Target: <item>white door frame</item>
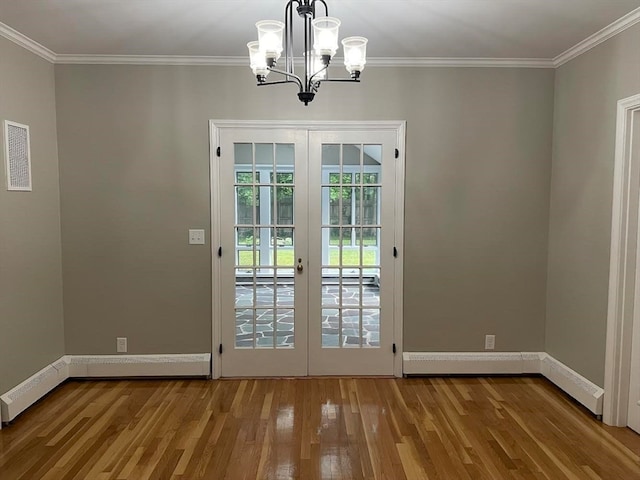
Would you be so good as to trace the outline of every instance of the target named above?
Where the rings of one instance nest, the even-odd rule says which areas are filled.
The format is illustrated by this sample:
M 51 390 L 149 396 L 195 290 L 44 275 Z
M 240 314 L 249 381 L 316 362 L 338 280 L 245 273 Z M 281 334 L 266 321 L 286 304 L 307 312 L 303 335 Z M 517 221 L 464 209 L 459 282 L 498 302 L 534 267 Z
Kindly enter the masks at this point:
M 212 378 L 219 378 L 221 374 L 220 353 L 218 347 L 221 342 L 221 332 L 220 287 L 222 283 L 220 258 L 217 253 L 221 243 L 220 235 L 221 229 L 219 214 L 222 200 L 219 195 L 219 189 L 213 187 L 219 184 L 219 167 L 217 149 L 220 143 L 220 128 L 242 128 L 263 130 L 274 129 L 302 129 L 320 131 L 327 130 L 358 131 L 395 130 L 399 155 L 396 160 L 395 237 L 395 244 L 398 249 L 398 258 L 394 265 L 394 342 L 396 346 L 396 353 L 394 357 L 394 376 L 402 377 L 403 337 L 403 295 L 404 211 L 405 160 L 405 141 L 406 121 L 265 121 L 217 120 L 209 120 L 210 151 L 211 233 L 210 231 L 212 264 Z
M 640 113 L 640 94 L 619 101 L 617 108 L 617 124 L 613 193 L 610 266 L 605 368 L 603 419 L 604 423 L 615 426 L 627 426 L 627 421 L 631 365 L 632 333 L 634 318 L 640 314 L 640 296 L 637 292 L 640 285 L 640 268 L 637 268 L 639 258 L 638 251 L 640 245 L 638 233 L 640 209 L 638 203 L 640 188 L 638 177 L 640 170 L 640 159 L 632 154 L 632 140 L 640 141 L 640 138 L 633 138 L 635 116 Z

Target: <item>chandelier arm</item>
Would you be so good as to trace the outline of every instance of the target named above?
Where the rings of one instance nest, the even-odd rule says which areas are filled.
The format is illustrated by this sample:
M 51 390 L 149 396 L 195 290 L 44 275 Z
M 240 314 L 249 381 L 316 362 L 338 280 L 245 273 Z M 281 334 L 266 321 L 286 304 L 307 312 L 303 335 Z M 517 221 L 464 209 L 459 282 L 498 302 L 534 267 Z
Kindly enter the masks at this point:
M 313 79 L 319 74 L 328 69 L 329 64 L 325 65 L 324 64 L 323 68 L 314 73 L 309 79 L 308 83 L 310 86 L 313 82 Z M 320 83 L 320 81 L 316 82 L 319 83 Z
M 309 70 L 311 58 L 311 55 L 309 55 L 309 50 L 308 45 L 310 41 L 310 31 L 311 27 L 310 23 L 311 19 L 305 16 L 304 19 L 305 32 L 304 45 L 305 58 L 304 59 L 304 75 L 305 91 L 309 91 L 307 87 L 309 83 Z
M 358 78 L 338 78 L 336 79 L 325 79 L 318 81 L 318 83 L 329 82 L 344 82 L 348 83 L 351 82 L 360 83 L 360 79 Z
M 269 82 L 257 83 L 257 86 L 274 85 L 282 84 L 286 84 L 291 83 L 299 85 L 299 83 L 293 80 L 284 80 L 280 81 L 275 81 Z
M 289 0 L 285 8 L 285 69 L 287 72 L 294 73 L 293 47 L 293 3 L 300 5 L 300 0 Z
M 279 70 L 272 67 L 268 69 L 272 72 L 284 75 L 287 79 L 286 81 L 270 82 L 265 82 L 260 85 L 287 83 L 295 83 L 298 85 L 301 92 L 305 90 L 301 78 L 294 74 L 289 72 Z
M 325 16 L 329 17 L 328 8 L 328 7 L 325 1 L 326 0 L 313 0 L 312 3 L 313 7 L 314 17 L 315 19 L 315 3 L 318 2 L 322 4 L 323 4 L 325 11 Z

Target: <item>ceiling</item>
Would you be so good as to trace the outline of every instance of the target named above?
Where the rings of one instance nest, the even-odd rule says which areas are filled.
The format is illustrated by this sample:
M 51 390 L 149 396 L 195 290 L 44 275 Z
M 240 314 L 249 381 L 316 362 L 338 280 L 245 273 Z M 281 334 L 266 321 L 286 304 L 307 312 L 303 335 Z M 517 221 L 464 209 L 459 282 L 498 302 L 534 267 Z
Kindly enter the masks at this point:
M 369 38 L 368 56 L 374 58 L 428 58 L 553 59 L 577 44 L 640 6 L 640 0 L 327 0 L 330 14 L 342 19 L 341 36 L 362 35 Z M 254 23 L 262 19 L 283 19 L 285 0 L 0 0 L 0 22 L 59 55 L 98 55 L 246 57 L 246 42 L 256 38 Z

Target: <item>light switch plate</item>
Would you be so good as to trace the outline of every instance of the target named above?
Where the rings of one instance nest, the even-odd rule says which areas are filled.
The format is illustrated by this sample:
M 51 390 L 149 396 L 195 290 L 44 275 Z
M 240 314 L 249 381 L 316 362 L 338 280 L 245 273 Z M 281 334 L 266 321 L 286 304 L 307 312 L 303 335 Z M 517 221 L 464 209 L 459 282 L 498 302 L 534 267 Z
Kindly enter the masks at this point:
M 117 337 L 117 352 L 120 353 L 126 353 L 128 350 L 127 341 L 127 337 Z
M 494 350 L 495 348 L 495 335 L 486 335 L 485 338 L 485 350 Z
M 204 245 L 205 243 L 205 230 L 203 229 L 189 229 L 189 244 L 194 245 Z

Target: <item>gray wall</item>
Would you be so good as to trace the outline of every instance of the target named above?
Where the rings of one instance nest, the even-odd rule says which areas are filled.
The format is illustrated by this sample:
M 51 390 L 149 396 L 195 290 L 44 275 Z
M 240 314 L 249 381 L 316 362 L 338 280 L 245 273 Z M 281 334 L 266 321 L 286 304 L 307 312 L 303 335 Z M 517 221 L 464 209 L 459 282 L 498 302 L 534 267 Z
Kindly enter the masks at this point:
M 249 68 L 233 67 L 123 66 L 55 66 L 60 155 L 65 321 L 67 354 L 115 353 L 115 336 L 129 336 L 130 353 L 210 352 L 211 313 L 210 246 L 188 246 L 188 227 L 210 228 L 208 132 L 208 119 L 407 120 L 406 246 L 405 251 L 405 350 L 483 350 L 485 333 L 497 334 L 497 350 L 544 351 L 547 239 L 550 179 L 554 70 L 533 69 L 486 69 L 370 68 L 364 72 L 362 85 L 325 84 L 312 104 L 305 109 L 290 86 L 256 88 Z
M 33 192 L 7 192 L 6 187 L 3 135 L 0 135 L 2 183 L 0 187 L 0 394 L 5 392 L 64 354 L 59 189 L 55 101 L 54 69 L 53 65 L 7 40 L 0 37 L 0 120 L 3 129 L 5 119 L 30 125 Z
M 613 179 L 617 101 L 640 92 L 640 25 L 636 25 L 563 66 L 557 70 L 555 90 L 555 117 L 550 222 L 546 342 L 547 352 L 600 386 L 604 384 L 604 369 Z

